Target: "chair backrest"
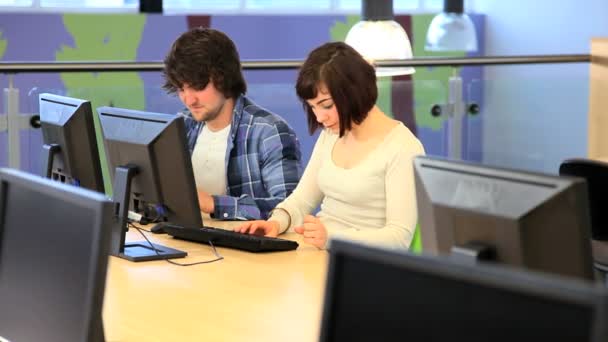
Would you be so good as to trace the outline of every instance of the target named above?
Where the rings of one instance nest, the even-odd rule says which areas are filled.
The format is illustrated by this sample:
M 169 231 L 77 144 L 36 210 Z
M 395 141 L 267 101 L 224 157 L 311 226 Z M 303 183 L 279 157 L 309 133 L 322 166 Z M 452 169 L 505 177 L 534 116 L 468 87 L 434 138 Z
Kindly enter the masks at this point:
M 585 159 L 570 159 L 566 160 L 560 165 L 559 172 L 560 175 L 573 176 L 584 178 L 587 182 L 591 220 L 591 235 L 594 240 L 608 240 L 608 212 L 605 207 L 606 200 L 608 199 L 608 163 L 595 160 Z

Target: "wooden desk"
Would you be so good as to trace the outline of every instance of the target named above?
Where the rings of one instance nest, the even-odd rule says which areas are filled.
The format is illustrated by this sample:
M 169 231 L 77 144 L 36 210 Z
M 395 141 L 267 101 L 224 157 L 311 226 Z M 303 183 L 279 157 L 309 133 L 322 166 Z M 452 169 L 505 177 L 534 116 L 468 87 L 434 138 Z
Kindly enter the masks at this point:
M 224 260 L 208 264 L 184 267 L 173 265 L 161 260 L 137 263 L 110 256 L 103 312 L 106 341 L 318 341 L 327 266 L 327 253 L 301 242 L 300 235 L 293 233 L 288 233 L 282 237 L 298 241 L 301 246 L 295 251 L 258 254 L 223 248 L 217 248 Z M 174 260 L 181 263 L 201 261 L 215 258 L 210 246 L 174 239 L 164 234 L 158 235 L 147 233 L 151 241 L 186 251 L 188 257 Z M 140 234 L 131 229 L 127 235 L 127 241 L 143 240 Z M 232 226 L 234 222 L 208 222 L 213 226 L 225 228 Z

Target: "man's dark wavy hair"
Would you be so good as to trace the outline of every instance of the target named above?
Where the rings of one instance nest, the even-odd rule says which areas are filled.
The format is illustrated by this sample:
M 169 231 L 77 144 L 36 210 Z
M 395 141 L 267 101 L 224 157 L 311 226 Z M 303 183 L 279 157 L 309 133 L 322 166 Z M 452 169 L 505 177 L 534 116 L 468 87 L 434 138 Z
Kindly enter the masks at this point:
M 163 72 L 165 81 L 163 88 L 169 93 L 176 93 L 186 84 L 196 90 L 203 90 L 210 82 L 227 98 L 235 98 L 246 92 L 246 84 L 243 77 L 239 55 L 235 45 L 229 37 L 220 31 L 208 28 L 198 27 L 183 33 L 173 44 L 164 61 L 165 66 Z

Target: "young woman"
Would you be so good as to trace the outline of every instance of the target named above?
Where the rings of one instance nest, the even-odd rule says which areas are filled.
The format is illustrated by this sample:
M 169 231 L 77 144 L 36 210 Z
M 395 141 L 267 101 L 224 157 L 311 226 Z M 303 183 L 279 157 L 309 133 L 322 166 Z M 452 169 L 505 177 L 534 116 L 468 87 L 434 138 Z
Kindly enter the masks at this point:
M 234 230 L 241 232 L 275 237 L 290 228 L 303 235 L 304 241 L 322 249 L 328 248 L 328 242 L 335 237 L 397 249 L 407 249 L 412 239 L 417 221 L 412 157 L 425 153 L 422 144 L 402 123 L 389 117 L 375 105 L 378 93 L 374 68 L 351 47 L 341 42 L 325 43 L 311 52 L 300 70 L 296 86 L 296 91 L 307 113 L 308 124 L 311 134 L 319 128 L 323 129 L 316 143 L 310 160 L 295 191 L 276 207 L 267 221 L 249 221 Z M 321 210 L 315 215 L 310 214 L 321 204 Z

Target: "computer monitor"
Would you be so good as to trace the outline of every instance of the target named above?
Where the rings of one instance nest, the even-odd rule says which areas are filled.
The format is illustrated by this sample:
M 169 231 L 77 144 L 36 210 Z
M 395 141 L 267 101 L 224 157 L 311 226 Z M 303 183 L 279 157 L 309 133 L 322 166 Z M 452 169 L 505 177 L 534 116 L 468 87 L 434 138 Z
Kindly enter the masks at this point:
M 58 180 L 62 182 L 79 186 L 98 192 L 104 192 L 104 185 L 94 125 L 94 120 L 90 101 L 44 93 L 39 95 L 39 106 L 41 127 L 43 138 L 42 167 L 42 176 Z
M 113 215 L 113 203 L 103 194 L 53 181 L 17 170 L 0 169 L 0 337 L 12 342 L 23 341 L 104 341 L 102 311 L 110 237 L 112 226 L 116 224 Z
M 586 185 L 583 179 L 504 169 L 463 162 L 452 161 L 434 157 L 422 156 L 414 158 L 414 168 L 419 222 L 424 253 L 449 254 L 475 262 L 479 260 L 495 261 L 531 269 L 592 280 L 594 278 L 590 245 L 590 223 Z
M 115 202 L 120 203 L 120 216 L 126 223 L 127 209 L 140 213 L 146 208 L 152 207 L 158 220 L 186 227 L 203 227 L 190 156 L 187 147 L 184 119 L 179 116 L 139 111 L 112 107 L 102 107 L 97 109 L 102 129 L 108 162 L 113 178 Z M 187 253 L 156 245 L 159 254 L 145 242 L 124 244 L 124 229 L 120 235 L 122 240 L 114 239 L 113 253 L 133 261 L 142 261 L 173 257 L 184 257 Z
M 608 294 L 606 289 L 581 280 L 492 265 L 470 265 L 444 257 L 409 254 L 363 246 L 349 242 L 337 240 L 331 246 L 320 337 L 320 341 L 468 341 L 472 342 L 505 341 L 608 341 Z

